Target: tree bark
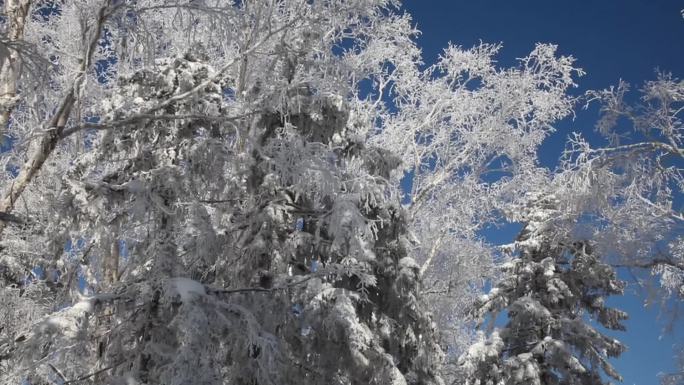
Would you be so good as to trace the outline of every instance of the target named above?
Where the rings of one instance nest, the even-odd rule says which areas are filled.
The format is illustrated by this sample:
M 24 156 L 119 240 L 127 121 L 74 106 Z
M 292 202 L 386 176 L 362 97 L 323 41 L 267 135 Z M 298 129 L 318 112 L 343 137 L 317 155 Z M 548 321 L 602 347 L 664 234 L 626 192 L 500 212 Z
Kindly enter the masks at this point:
M 17 103 L 17 84 L 21 73 L 23 61 L 20 52 L 12 45 L 23 39 L 26 18 L 31 4 L 31 0 L 6 0 L 4 10 L 8 19 L 6 33 L 7 57 L 2 60 L 0 68 L 0 141 L 6 140 L 2 136 L 7 129 L 11 114 Z

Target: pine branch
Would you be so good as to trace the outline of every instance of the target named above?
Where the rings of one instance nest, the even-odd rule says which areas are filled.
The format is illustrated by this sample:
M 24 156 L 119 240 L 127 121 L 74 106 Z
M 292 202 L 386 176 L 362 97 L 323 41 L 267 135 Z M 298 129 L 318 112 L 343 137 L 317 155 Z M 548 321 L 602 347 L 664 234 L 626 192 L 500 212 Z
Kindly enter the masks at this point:
M 664 265 L 668 266 L 684 271 L 684 264 L 675 261 L 666 257 L 661 258 L 654 258 L 653 260 L 646 262 L 642 262 L 634 261 L 626 263 L 620 264 L 611 264 L 611 266 L 618 268 L 637 268 L 650 269 L 656 267 L 660 265 Z

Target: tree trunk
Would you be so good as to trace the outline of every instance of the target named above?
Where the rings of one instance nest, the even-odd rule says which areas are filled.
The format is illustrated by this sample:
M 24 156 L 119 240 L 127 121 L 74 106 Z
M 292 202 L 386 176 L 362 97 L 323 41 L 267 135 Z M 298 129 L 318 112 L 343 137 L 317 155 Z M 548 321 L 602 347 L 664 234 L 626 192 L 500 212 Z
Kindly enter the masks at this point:
M 23 61 L 20 53 L 12 44 L 18 42 L 23 38 L 25 22 L 31 2 L 31 0 L 6 0 L 4 11 L 8 18 L 7 22 L 6 33 L 7 38 L 6 57 L 1 60 L 0 73 L 0 136 L 0 141 L 4 141 L 4 132 L 7 129 L 12 111 L 16 105 L 17 99 L 17 83 L 21 73 Z

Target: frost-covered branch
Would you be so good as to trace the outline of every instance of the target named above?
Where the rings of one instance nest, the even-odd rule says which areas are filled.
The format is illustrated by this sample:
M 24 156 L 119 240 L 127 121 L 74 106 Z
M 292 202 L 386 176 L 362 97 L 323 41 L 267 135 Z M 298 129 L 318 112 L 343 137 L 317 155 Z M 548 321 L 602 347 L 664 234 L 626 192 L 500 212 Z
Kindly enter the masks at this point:
M 73 107 L 77 100 L 79 91 L 85 79 L 85 75 L 92 65 L 92 60 L 101 37 L 103 29 L 108 17 L 120 6 L 112 6 L 111 2 L 107 0 L 100 8 L 97 13 L 97 18 L 92 25 L 83 30 L 84 38 L 89 42 L 82 55 L 79 72 L 74 78 L 70 86 L 53 115 L 46 123 L 46 127 L 51 129 L 42 137 L 38 138 L 37 143 L 32 144 L 32 151 L 27 162 L 21 168 L 16 178 L 12 181 L 12 185 L 4 191 L 0 205 L 0 212 L 10 213 L 14 209 L 15 203 L 28 185 L 38 173 L 43 165 L 57 145 L 58 141 L 70 118 Z M 0 236 L 7 225 L 5 221 L 0 220 Z

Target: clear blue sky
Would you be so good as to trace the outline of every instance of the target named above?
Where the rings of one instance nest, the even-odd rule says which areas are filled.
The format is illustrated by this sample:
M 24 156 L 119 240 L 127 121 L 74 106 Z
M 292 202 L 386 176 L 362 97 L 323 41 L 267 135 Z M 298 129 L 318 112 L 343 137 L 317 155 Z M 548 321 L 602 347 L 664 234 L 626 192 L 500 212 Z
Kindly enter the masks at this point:
M 684 77 L 684 20 L 680 12 L 684 7 L 684 1 L 679 0 L 404 0 L 404 8 L 411 14 L 422 34 L 418 40 L 427 63 L 431 63 L 449 42 L 466 47 L 476 44 L 480 41 L 504 44 L 498 61 L 503 65 L 515 65 L 515 59 L 527 55 L 537 41 L 558 44 L 561 54 L 571 54 L 578 59 L 577 64 L 588 73 L 579 80 L 580 88 L 574 91 L 579 94 L 589 89 L 607 88 L 623 79 L 636 86 L 655 77 L 655 68 L 670 72 L 680 79 Z M 665 323 L 657 319 L 659 308 L 643 308 L 644 294 L 632 289 L 626 297 L 613 299 L 610 303 L 627 311 L 632 318 L 627 322 L 628 332 L 615 335 L 629 346 L 630 350 L 614 363 L 625 379 L 623 384 L 650 385 L 658 384 L 657 373 L 674 371 L 671 348 L 674 342 L 684 343 L 684 320 L 676 322 L 674 334 L 662 334 Z M 574 130 L 591 137 L 597 110 L 579 111 L 577 120 L 561 122 L 557 127 L 558 131 L 544 144 L 540 153 L 541 160 L 550 167 L 554 166 L 568 133 Z

